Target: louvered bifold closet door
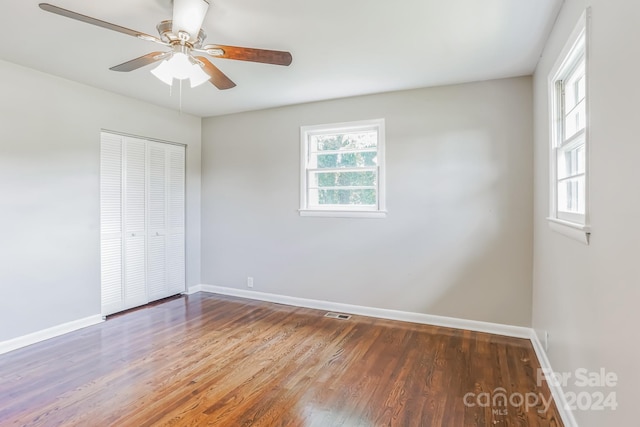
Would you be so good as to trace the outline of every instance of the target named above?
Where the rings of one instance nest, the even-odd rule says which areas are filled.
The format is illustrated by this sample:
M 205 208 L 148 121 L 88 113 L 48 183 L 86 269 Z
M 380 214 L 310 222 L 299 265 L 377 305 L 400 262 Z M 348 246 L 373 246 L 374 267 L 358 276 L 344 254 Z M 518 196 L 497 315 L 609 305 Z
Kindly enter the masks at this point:
M 101 259 L 102 315 L 107 315 L 135 307 L 185 291 L 185 147 L 126 136 L 101 133 Z
M 146 158 L 146 141 L 133 138 L 125 137 L 124 142 L 124 247 L 124 291 L 125 309 L 148 303 L 146 284 Z
M 186 291 L 185 268 L 185 156 L 186 154 L 184 146 L 167 145 L 168 161 L 168 214 L 167 269 L 169 293 L 174 294 Z
M 167 193 L 168 167 L 169 157 L 167 153 L 166 144 L 148 141 L 147 146 L 148 166 L 147 171 L 148 175 L 147 194 L 148 199 L 147 226 L 147 283 L 149 300 L 151 301 L 170 296 L 167 278 L 167 205 L 168 200 Z
M 122 272 L 122 143 L 122 137 L 102 132 L 100 150 L 101 159 L 100 184 L 101 218 L 100 222 L 101 236 L 101 310 L 103 315 L 111 314 L 124 309 L 123 281 Z

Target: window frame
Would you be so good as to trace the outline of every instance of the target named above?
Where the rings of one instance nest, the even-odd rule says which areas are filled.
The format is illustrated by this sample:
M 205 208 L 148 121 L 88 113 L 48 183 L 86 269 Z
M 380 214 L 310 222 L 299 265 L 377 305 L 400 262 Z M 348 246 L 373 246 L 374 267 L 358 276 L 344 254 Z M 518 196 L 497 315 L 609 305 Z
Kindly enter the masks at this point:
M 549 214 L 548 219 L 550 227 L 554 230 L 588 244 L 590 232 L 589 219 L 589 157 L 590 147 L 589 134 L 590 130 L 589 85 L 589 57 L 590 9 L 586 9 L 580 18 L 558 58 L 548 77 L 550 124 L 549 168 Z M 565 139 L 565 126 L 566 112 L 564 111 L 565 99 L 564 83 L 574 76 L 575 72 L 584 60 L 585 97 L 584 95 L 585 127 L 569 137 Z M 584 214 L 559 210 L 559 182 L 584 176 Z M 570 150 L 584 145 L 584 172 L 566 176 L 560 178 L 558 167 L 560 156 Z
M 300 161 L 300 202 L 299 215 L 304 216 L 343 217 L 386 218 L 385 163 L 385 119 L 371 119 L 366 120 L 305 126 L 300 127 L 301 156 Z M 316 135 L 342 133 L 347 133 L 358 131 L 375 130 L 378 136 L 376 145 L 377 161 L 377 166 L 356 167 L 355 170 L 375 169 L 377 178 L 375 185 L 377 205 L 373 206 L 345 205 L 310 206 L 308 198 L 309 184 L 308 174 L 309 174 L 310 137 Z M 347 171 L 352 169 L 341 168 L 340 171 Z

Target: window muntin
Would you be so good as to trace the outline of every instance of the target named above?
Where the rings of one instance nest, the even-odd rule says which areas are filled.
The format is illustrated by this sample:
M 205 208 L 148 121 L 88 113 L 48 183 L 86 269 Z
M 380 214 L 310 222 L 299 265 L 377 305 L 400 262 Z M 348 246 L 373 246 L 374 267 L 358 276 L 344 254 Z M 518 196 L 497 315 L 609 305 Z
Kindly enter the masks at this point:
M 370 121 L 305 127 L 301 128 L 302 149 L 303 153 L 301 196 L 301 210 L 329 211 L 379 212 L 384 209 L 383 165 L 384 141 L 384 120 L 372 120 Z

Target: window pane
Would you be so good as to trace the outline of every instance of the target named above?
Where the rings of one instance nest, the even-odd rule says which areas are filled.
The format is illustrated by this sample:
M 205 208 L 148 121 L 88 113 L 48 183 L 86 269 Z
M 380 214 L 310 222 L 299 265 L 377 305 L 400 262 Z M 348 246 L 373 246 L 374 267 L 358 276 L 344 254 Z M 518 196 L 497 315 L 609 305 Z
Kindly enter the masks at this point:
M 558 179 L 561 179 L 585 173 L 585 147 L 584 142 L 576 146 L 565 148 L 560 148 L 558 151 L 558 162 L 557 169 Z
M 581 100 L 585 99 L 586 93 L 586 81 L 584 67 L 584 63 L 582 63 L 581 75 L 579 79 L 574 83 L 574 85 L 576 92 L 576 102 L 580 102 Z
M 371 148 L 377 148 L 377 130 L 367 130 L 365 131 L 361 131 L 348 133 L 332 134 L 312 135 L 310 138 L 310 151 L 313 152 L 324 151 L 347 150 Z
M 564 137 L 566 140 L 579 131 L 585 128 L 586 121 L 585 110 L 586 80 L 585 75 L 585 62 L 583 59 L 571 72 L 564 80 L 564 97 L 563 101 L 564 105 Z
M 586 123 L 586 119 L 585 102 L 583 98 L 565 117 L 565 127 L 564 125 L 565 132 L 564 136 L 565 140 L 570 138 L 574 135 L 580 130 L 585 129 Z
M 317 200 L 317 205 L 342 205 L 375 206 L 377 203 L 375 189 L 344 190 L 328 189 L 320 189 L 318 190 L 310 190 L 310 200 Z
M 585 63 L 583 59 L 576 67 L 564 80 L 564 87 L 565 91 L 564 96 L 565 113 L 567 113 L 571 110 L 581 101 L 585 98 Z
M 346 186 L 350 187 L 371 186 L 375 186 L 377 183 L 377 173 L 374 171 L 350 172 L 324 172 L 319 171 L 315 172 L 311 172 L 309 178 L 309 188 L 326 187 L 341 187 Z
M 313 167 L 322 168 L 339 168 L 368 167 L 377 166 L 377 151 L 366 151 L 364 152 L 350 152 L 330 154 L 315 153 L 311 155 L 316 157 L 315 166 Z
M 569 179 L 558 183 L 558 211 L 576 213 L 581 214 L 585 214 L 585 183 L 584 176 Z

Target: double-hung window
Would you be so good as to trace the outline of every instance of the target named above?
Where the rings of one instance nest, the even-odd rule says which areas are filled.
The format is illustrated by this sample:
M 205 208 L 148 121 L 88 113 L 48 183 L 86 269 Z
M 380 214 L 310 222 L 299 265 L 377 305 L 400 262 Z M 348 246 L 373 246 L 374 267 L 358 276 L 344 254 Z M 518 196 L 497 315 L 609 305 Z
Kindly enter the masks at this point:
M 385 217 L 384 182 L 384 119 L 301 127 L 301 179 L 300 214 L 318 216 L 369 217 Z
M 550 220 L 556 224 L 567 226 L 588 234 L 588 117 L 587 30 L 585 14 L 570 39 L 560 59 L 550 75 L 551 123 L 551 139 Z

